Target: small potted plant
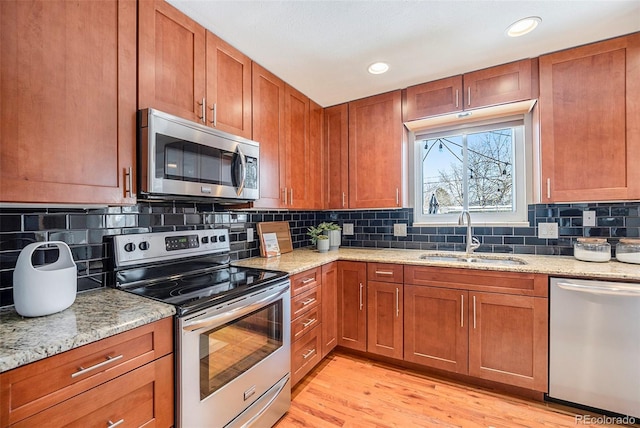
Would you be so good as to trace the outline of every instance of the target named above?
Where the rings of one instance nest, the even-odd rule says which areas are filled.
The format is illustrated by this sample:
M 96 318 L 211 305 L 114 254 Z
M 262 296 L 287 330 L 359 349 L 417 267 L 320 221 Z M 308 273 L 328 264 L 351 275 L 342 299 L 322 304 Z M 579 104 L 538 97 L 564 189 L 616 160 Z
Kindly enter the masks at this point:
M 337 250 L 341 244 L 341 228 L 339 225 L 332 222 L 323 222 L 317 227 L 326 231 L 330 241 L 330 250 Z
M 312 227 L 314 226 L 308 228 L 307 234 L 311 237 L 312 244 L 316 245 L 317 249 L 320 253 L 328 252 L 330 245 L 330 241 L 329 236 L 324 234 L 325 229 L 319 227 Z

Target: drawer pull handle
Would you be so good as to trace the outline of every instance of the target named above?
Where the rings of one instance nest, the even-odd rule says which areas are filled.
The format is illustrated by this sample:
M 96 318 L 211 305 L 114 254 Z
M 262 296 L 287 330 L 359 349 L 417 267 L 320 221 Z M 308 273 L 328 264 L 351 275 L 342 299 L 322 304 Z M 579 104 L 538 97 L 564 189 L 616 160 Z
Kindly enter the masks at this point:
M 109 424 L 107 428 L 113 428 L 118 426 L 124 423 L 124 419 L 121 419 L 115 422 L 111 422 L 111 420 L 108 421 L 108 425 Z
M 313 355 L 316 351 L 316 348 L 308 350 L 305 354 L 302 355 L 303 359 L 306 359 Z
M 393 275 L 393 272 L 389 271 L 380 271 L 376 270 L 375 273 L 377 275 Z
M 308 299 L 302 302 L 302 305 L 305 306 L 306 306 L 316 301 L 316 299 L 315 298 L 311 298 L 309 299 Z
M 315 278 L 307 278 L 302 281 L 302 284 L 307 284 L 311 282 L 315 281 Z
M 123 358 L 123 353 L 119 355 L 114 357 L 110 356 L 107 356 L 105 361 L 96 364 L 87 368 L 79 367 L 77 372 L 70 374 L 72 378 L 82 375 L 99 368 L 112 363 L 122 358 Z
M 307 322 L 303 323 L 303 327 L 305 328 L 311 325 L 316 322 L 316 318 L 312 318 L 314 319 L 309 319 Z

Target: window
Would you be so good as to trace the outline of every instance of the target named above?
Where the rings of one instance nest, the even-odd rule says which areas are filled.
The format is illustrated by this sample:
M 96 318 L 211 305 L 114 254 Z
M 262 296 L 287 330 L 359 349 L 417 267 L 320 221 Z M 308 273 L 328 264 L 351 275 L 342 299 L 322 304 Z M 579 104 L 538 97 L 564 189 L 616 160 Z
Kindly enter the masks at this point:
M 448 130 L 415 132 L 415 173 L 415 223 L 456 223 L 461 210 L 467 210 L 472 214 L 473 224 L 526 222 L 526 179 L 524 135 L 524 119 L 481 125 L 469 125 Z

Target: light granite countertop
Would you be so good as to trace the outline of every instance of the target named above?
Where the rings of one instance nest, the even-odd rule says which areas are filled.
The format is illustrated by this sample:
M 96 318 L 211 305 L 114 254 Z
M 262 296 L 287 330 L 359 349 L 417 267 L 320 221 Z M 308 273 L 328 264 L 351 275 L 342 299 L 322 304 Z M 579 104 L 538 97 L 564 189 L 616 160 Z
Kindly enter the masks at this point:
M 603 263 L 580 261 L 572 257 L 562 256 L 550 256 L 474 253 L 475 258 L 492 257 L 506 259 L 517 259 L 526 263 L 521 265 L 502 265 L 487 263 L 478 264 L 474 263 L 445 261 L 431 261 L 419 259 L 423 254 L 459 256 L 465 253 L 417 250 L 349 248 L 342 247 L 338 250 L 325 253 L 320 253 L 310 248 L 298 249 L 280 256 L 271 258 L 263 258 L 259 257 L 237 261 L 233 265 L 285 271 L 292 275 L 337 260 L 404 264 L 475 269 L 485 270 L 538 273 L 558 276 L 607 280 L 640 281 L 640 264 L 621 263 L 613 260 Z
M 174 315 L 176 310 L 173 306 L 111 288 L 102 288 L 78 293 L 75 302 L 64 311 L 44 317 L 24 318 L 17 314 L 13 306 L 0 309 L 0 373 L 119 333 Z

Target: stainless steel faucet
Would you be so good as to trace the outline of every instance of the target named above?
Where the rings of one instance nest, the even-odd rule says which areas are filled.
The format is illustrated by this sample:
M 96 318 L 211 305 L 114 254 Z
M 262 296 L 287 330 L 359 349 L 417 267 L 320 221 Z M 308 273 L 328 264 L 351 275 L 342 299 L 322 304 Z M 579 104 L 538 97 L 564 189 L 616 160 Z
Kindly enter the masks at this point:
M 469 211 L 463 210 L 460 214 L 458 220 L 458 224 L 462 226 L 465 224 L 465 216 L 466 218 L 467 229 L 466 238 L 466 254 L 469 255 L 476 249 L 479 248 L 480 244 L 477 238 L 472 237 L 471 227 L 471 217 Z

